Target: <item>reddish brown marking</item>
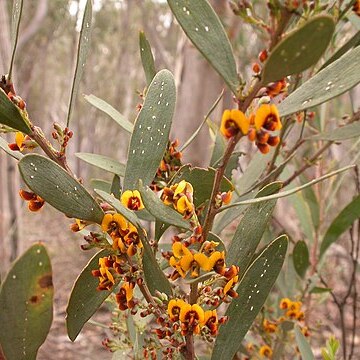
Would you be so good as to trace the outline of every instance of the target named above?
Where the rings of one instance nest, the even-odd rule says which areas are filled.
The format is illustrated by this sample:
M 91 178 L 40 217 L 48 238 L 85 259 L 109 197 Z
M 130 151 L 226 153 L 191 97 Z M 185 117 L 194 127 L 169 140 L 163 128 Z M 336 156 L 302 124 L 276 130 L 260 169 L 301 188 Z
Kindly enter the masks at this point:
M 39 297 L 37 295 L 33 295 L 30 299 L 30 302 L 33 304 L 37 303 L 38 301 L 39 303 Z
M 48 274 L 41 277 L 38 282 L 41 288 L 46 288 L 53 287 L 52 279 L 52 275 Z

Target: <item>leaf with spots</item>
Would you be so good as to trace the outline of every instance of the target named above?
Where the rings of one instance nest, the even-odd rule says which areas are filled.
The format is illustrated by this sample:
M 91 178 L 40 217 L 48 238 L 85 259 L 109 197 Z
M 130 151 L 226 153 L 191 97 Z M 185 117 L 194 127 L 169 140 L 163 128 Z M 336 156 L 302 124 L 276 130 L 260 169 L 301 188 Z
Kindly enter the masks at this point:
M 193 186 L 194 190 L 194 203 L 196 207 L 202 204 L 210 198 L 216 173 L 215 169 L 211 168 L 207 168 L 192 167 L 189 165 L 183 165 L 178 171 L 171 180 L 170 184 L 174 184 L 178 183 L 183 180 L 187 181 Z M 224 176 L 220 186 L 220 191 L 223 192 L 232 191 L 233 187 L 232 183 Z
M 305 70 L 316 63 L 325 51 L 331 39 L 335 29 L 335 24 L 331 16 L 322 16 L 314 17 L 308 21 L 302 26 L 285 37 L 271 52 L 268 59 L 264 65 L 262 76 L 262 82 L 267 85 L 270 82 L 280 80 L 288 75 L 297 74 Z
M 233 52 L 224 28 L 219 18 L 207 0 L 198 0 L 194 1 L 184 0 L 168 0 L 169 7 L 187 36 L 207 60 L 224 80 L 234 94 L 237 95 L 239 83 L 240 83 Z
M 87 0 L 83 17 L 82 22 L 78 44 L 77 51 L 77 56 L 75 69 L 71 91 L 67 117 L 67 127 L 69 126 L 70 120 L 72 114 L 73 108 L 75 105 L 77 95 L 80 85 L 81 78 L 83 73 L 89 50 L 90 46 L 91 27 L 92 21 L 92 0 Z
M 278 107 L 281 116 L 286 116 L 315 106 L 323 103 L 342 94 L 357 85 L 360 81 L 360 73 L 358 65 L 358 60 L 360 57 L 360 46 L 358 46 L 348 52 L 312 77 L 287 97 Z
M 244 274 L 253 257 L 270 220 L 276 204 L 276 200 L 271 200 L 264 203 L 254 204 L 248 207 L 236 230 L 229 247 L 226 262 L 228 264 L 233 264 L 240 267 L 240 277 Z M 282 188 L 282 182 L 275 182 L 266 186 L 257 193 L 256 197 L 268 196 L 277 192 Z
M 28 187 L 35 193 L 40 196 L 51 205 L 69 217 L 85 220 L 101 224 L 104 214 L 100 207 L 94 199 L 81 184 L 72 177 L 61 167 L 53 161 L 43 156 L 36 154 L 28 154 L 21 159 L 18 164 L 21 176 Z
M 52 272 L 50 259 L 45 248 L 41 243 L 37 243 L 30 248 L 19 258 L 15 261 L 3 282 L 0 289 L 0 341 L 2 349 L 7 360 L 35 360 L 39 348 L 46 338 L 51 326 L 53 315 L 53 295 Z
M 105 300 L 112 292 L 108 290 L 97 290 L 98 282 L 99 284 L 98 278 L 92 275 L 92 270 L 95 270 L 99 268 L 99 258 L 108 256 L 111 252 L 107 250 L 101 250 L 92 257 L 82 271 L 76 280 L 73 286 L 68 303 L 66 311 L 66 320 L 67 332 L 70 339 L 74 341 L 85 324 L 93 315 Z
M 124 182 L 124 190 L 131 190 L 136 189 L 139 179 L 142 179 L 144 185 L 150 185 L 154 177 L 162 159 L 168 143 L 170 129 L 174 112 L 176 97 L 176 90 L 173 75 L 167 70 L 162 70 L 156 74 L 150 85 L 143 105 L 134 125 L 134 130 L 130 142 L 128 159 L 126 167 Z
M 26 134 L 30 134 L 31 132 L 26 114 L 26 112 L 21 110 L 9 99 L 4 91 L 0 87 L 0 124 L 8 126 L 12 128 L 20 131 Z
M 86 95 L 85 94 L 84 99 L 92 105 L 112 118 L 116 123 L 126 131 L 131 134 L 133 130 L 133 124 L 125 118 L 125 117 L 109 104 L 105 101 L 99 98 L 94 95 L 90 94 L 91 95 Z
M 145 188 L 140 181 L 138 188 L 140 192 L 142 200 L 146 209 L 157 219 L 167 224 L 175 226 L 181 229 L 185 229 L 190 230 L 191 228 L 190 222 L 184 219 L 182 215 L 171 207 L 164 204 L 150 188 L 148 187 Z
M 149 85 L 156 74 L 156 70 L 154 60 L 153 54 L 152 53 L 150 44 L 146 37 L 144 32 L 140 30 L 139 36 L 140 54 L 142 63 L 146 78 L 147 85 Z
M 106 156 L 98 154 L 86 153 L 75 153 L 75 156 L 84 161 L 103 170 L 107 171 L 120 176 L 124 176 L 125 172 L 125 165 L 121 163 L 116 160 Z
M 232 301 L 226 312 L 226 316 L 229 316 L 229 321 L 220 327 L 212 355 L 212 360 L 223 360 L 232 359 L 238 350 L 241 343 L 267 298 L 281 270 L 285 257 L 288 244 L 288 239 L 286 235 L 282 235 L 269 244 L 253 262 L 244 275 L 237 289 L 239 297 L 232 300 Z

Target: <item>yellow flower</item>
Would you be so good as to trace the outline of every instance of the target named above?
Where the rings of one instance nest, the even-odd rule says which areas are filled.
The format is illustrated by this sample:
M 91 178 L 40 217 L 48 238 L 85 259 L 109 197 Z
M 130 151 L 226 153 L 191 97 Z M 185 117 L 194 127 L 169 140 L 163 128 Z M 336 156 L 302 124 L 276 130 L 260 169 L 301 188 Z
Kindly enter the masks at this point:
M 259 353 L 261 357 L 265 357 L 271 359 L 273 352 L 271 348 L 267 345 L 263 345 L 259 350 Z
M 135 305 L 135 303 L 133 299 L 133 290 L 135 286 L 135 283 L 131 282 L 124 282 L 121 287 L 119 291 L 116 295 L 116 300 L 119 306 L 120 311 L 121 310 L 132 309 Z
M 289 298 L 282 298 L 279 305 L 280 309 L 288 309 L 290 306 L 292 302 Z
M 16 132 L 15 135 L 15 142 L 18 147 L 20 151 L 23 151 L 25 147 L 24 144 L 25 137 L 23 133 L 21 132 Z
M 258 109 L 256 112 L 254 121 L 256 130 L 258 131 L 262 129 L 263 127 L 265 130 L 272 131 L 279 130 L 283 127 L 280 120 L 280 116 L 277 108 L 276 105 L 272 104 L 262 104 Z
M 216 335 L 218 330 L 218 319 L 216 310 L 209 310 L 204 312 L 204 321 L 202 325 L 203 326 L 205 326 L 209 328 L 211 335 Z
M 245 135 L 249 132 L 250 120 L 246 117 L 244 113 L 236 109 L 231 110 L 225 110 L 223 114 L 220 128 L 220 132 L 228 139 L 236 135 L 241 131 L 242 134 Z
M 177 272 L 184 278 L 192 266 L 194 259 L 194 257 L 190 250 L 184 245 L 180 242 L 175 242 L 172 247 L 173 252 L 174 256 L 170 257 L 169 264 L 176 269 Z
M 144 209 L 144 207 L 139 191 L 135 190 L 134 191 L 128 190 L 126 190 L 121 196 L 121 203 L 127 208 L 135 211 Z
M 179 299 L 173 299 L 169 301 L 167 311 L 169 315 L 171 321 L 175 322 L 179 320 L 180 312 L 181 308 L 183 307 L 185 303 L 183 300 Z
M 225 252 L 214 251 L 209 257 L 207 256 L 203 253 L 198 253 L 194 255 L 194 258 L 202 270 L 206 271 L 210 271 L 215 268 L 214 267 L 223 269 L 224 267 Z
M 185 302 L 180 306 L 180 315 L 181 327 L 182 331 L 181 332 L 183 336 L 189 333 L 200 334 L 200 324 L 204 322 L 205 317 L 203 309 L 197 304 L 191 305 Z
M 276 331 L 277 329 L 277 324 L 266 319 L 264 319 L 263 324 L 264 330 L 267 332 L 272 333 Z
M 124 231 L 127 227 L 127 223 L 124 217 L 120 214 L 105 214 L 101 225 L 103 231 L 106 232 L 112 233 L 116 233 L 120 232 L 120 230 Z
M 92 275 L 99 278 L 99 284 L 97 289 L 100 290 L 111 290 L 114 284 L 115 284 L 115 280 L 114 275 L 115 271 L 113 267 L 114 262 L 115 262 L 113 258 L 111 256 L 107 257 L 99 258 L 99 268 L 98 270 L 94 270 L 92 271 Z
M 193 213 L 194 209 L 194 205 L 190 202 L 186 196 L 181 196 L 179 200 L 176 202 L 175 209 L 181 214 L 189 214 Z
M 237 297 L 238 295 L 233 288 L 235 288 L 234 287 L 238 281 L 238 276 L 235 276 L 229 280 L 224 287 L 223 291 L 224 295 L 227 295 L 233 297 Z

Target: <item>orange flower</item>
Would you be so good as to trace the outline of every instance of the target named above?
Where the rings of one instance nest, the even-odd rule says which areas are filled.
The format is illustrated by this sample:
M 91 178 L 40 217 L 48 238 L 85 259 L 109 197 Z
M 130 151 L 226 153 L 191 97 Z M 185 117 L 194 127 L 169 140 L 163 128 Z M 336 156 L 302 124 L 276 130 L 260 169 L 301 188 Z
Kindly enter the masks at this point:
M 268 131 L 272 131 L 279 130 L 283 127 L 280 120 L 280 116 L 278 111 L 276 105 L 272 104 L 262 104 L 260 106 L 256 112 L 254 121 L 255 125 L 255 128 L 257 131 L 262 129 L 263 128 Z
M 266 319 L 264 319 L 263 324 L 264 330 L 269 333 L 274 333 L 277 329 L 277 324 Z
M 197 304 L 190 305 L 184 301 L 180 309 L 180 316 L 179 318 L 181 322 L 181 327 L 182 331 L 181 332 L 183 336 L 190 333 L 199 334 L 200 332 L 200 323 L 204 323 L 205 317 L 203 309 Z
M 44 206 L 45 202 L 41 197 L 32 192 L 29 192 L 21 189 L 19 192 L 20 197 L 24 200 L 27 201 L 28 201 L 28 209 L 33 212 L 37 212 L 38 211 Z
M 244 113 L 236 109 L 231 110 L 225 110 L 223 114 L 220 128 L 220 132 L 228 139 L 236 135 L 241 131 L 242 134 L 245 135 L 249 132 L 250 120 L 246 117 Z
M 187 273 L 192 267 L 194 261 L 194 257 L 191 251 L 184 245 L 180 242 L 174 242 L 173 246 L 172 247 L 173 253 L 174 255 L 170 258 L 169 262 L 170 266 L 174 267 L 181 277 L 185 277 Z M 196 276 L 196 273 L 191 274 Z
M 259 354 L 261 357 L 265 357 L 266 358 L 271 359 L 273 352 L 271 348 L 267 345 L 263 345 L 259 350 Z
M 112 288 L 115 283 L 115 279 L 114 277 L 115 271 L 113 267 L 115 261 L 113 260 L 115 259 L 110 256 L 107 257 L 99 258 L 99 268 L 98 270 L 94 270 L 92 271 L 92 275 L 96 277 L 99 277 L 99 284 L 97 289 L 100 290 L 111 290 Z
M 356 14 L 359 16 L 360 16 L 360 0 L 356 0 L 354 4 L 353 5 L 352 9 L 355 13 Z
M 120 310 L 132 309 L 135 305 L 135 303 L 133 299 L 133 290 L 135 286 L 135 283 L 131 282 L 124 282 L 121 287 L 119 291 L 116 295 L 116 299 Z
M 135 190 L 134 191 L 128 190 L 126 190 L 121 196 L 121 203 L 127 208 L 135 211 L 144 209 L 144 207 L 139 191 Z
M 290 306 L 292 302 L 289 298 L 282 298 L 280 302 L 280 306 L 279 304 L 280 309 L 288 309 Z
M 222 272 L 224 268 L 225 252 L 214 251 L 210 256 L 207 256 L 203 253 L 198 253 L 194 254 L 194 259 L 203 271 L 210 271 L 214 269 L 218 273 Z
M 186 302 L 180 299 L 173 299 L 169 301 L 167 311 L 169 315 L 171 321 L 175 322 L 179 320 L 180 315 L 180 311 L 183 306 L 184 306 L 185 303 Z
M 123 233 L 127 228 L 127 223 L 124 217 L 120 214 L 115 213 L 117 214 L 105 214 L 103 218 L 101 226 L 103 231 L 108 233 L 113 237 L 118 237 L 120 233 Z
M 218 319 L 216 310 L 209 310 L 204 312 L 204 321 L 202 325 L 202 326 L 206 326 L 210 331 L 210 334 L 214 336 L 217 334 L 218 330 Z

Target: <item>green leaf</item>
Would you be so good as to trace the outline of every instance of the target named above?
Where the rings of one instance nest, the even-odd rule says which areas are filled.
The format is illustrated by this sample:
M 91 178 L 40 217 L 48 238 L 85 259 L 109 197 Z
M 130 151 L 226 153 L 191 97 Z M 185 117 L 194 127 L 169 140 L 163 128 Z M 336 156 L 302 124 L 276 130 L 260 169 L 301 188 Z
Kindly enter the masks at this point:
M 99 283 L 98 278 L 92 275 L 92 270 L 95 270 L 99 268 L 99 258 L 106 257 L 112 253 L 108 250 L 101 250 L 92 257 L 82 271 L 76 280 L 73 286 L 68 303 L 66 311 L 66 322 L 68 337 L 74 342 L 76 338 L 85 324 L 92 316 L 111 293 L 111 291 L 105 290 L 96 290 Z
M 18 130 L 26 134 L 30 134 L 31 130 L 27 122 L 25 112 L 20 110 L 7 96 L 4 91 L 0 87 L 0 123 L 9 126 L 14 129 Z
M 117 212 L 121 214 L 130 222 L 137 227 L 144 249 L 143 263 L 145 279 L 151 293 L 154 294 L 156 290 L 166 293 L 167 295 L 171 295 L 172 291 L 171 286 L 167 278 L 163 272 L 160 268 L 152 249 L 144 233 L 138 218 L 134 212 L 124 207 L 120 201 L 116 199 L 111 195 L 99 190 L 95 190 L 97 194 L 101 197 L 113 207 Z
M 69 217 L 85 220 L 101 224 L 104 214 L 101 208 L 83 186 L 71 176 L 61 167 L 53 161 L 38 154 L 28 154 L 21 159 L 18 164 L 21 176 L 28 187 L 35 193 L 40 196 L 51 205 Z
M 315 287 L 311 289 L 309 293 L 314 294 L 319 294 L 326 293 L 332 291 L 332 289 L 331 288 L 317 287 L 315 285 Z
M 315 135 L 312 136 L 307 138 L 307 140 L 315 140 L 315 141 L 319 140 L 338 141 L 350 139 L 352 138 L 356 138 L 360 136 L 360 121 L 356 121 L 347 125 L 328 131 Z
M 228 255 L 226 261 L 227 264 L 233 264 L 240 267 L 240 277 L 244 274 L 251 261 L 265 231 L 276 204 L 276 200 L 270 200 L 269 202 L 251 205 L 246 211 L 237 228 L 234 235 L 228 250 Z M 278 192 L 282 186 L 282 182 L 275 182 L 264 187 L 256 196 L 257 197 L 266 196 Z
M 307 245 L 304 241 L 298 241 L 295 246 L 293 250 L 293 261 L 294 267 L 298 275 L 302 278 L 304 278 L 306 272 L 310 264 L 309 259 L 309 251 Z
M 142 108 L 136 120 L 129 148 L 129 152 L 124 181 L 124 190 L 128 189 L 132 190 L 136 188 L 139 179 L 142 179 L 144 185 L 150 185 L 154 177 L 162 159 L 167 146 L 175 106 L 176 96 L 176 90 L 173 75 L 167 70 L 163 70 L 157 73 L 150 85 Z
M 336 51 L 322 66 L 320 70 L 321 70 L 326 67 L 339 58 L 343 55 L 349 50 L 359 45 L 360 45 L 360 31 L 358 31 L 354 36 Z
M 146 209 L 157 219 L 167 224 L 175 226 L 182 229 L 191 229 L 190 222 L 185 220 L 182 215 L 172 208 L 164 204 L 152 190 L 148 187 L 144 187 L 141 182 L 140 182 L 138 187 L 141 195 L 142 200 Z
M 344 208 L 342 210 L 333 221 L 330 226 L 326 232 L 320 247 L 320 257 L 322 257 L 329 246 L 337 240 L 341 234 L 345 232 L 360 216 L 360 196 L 357 196 Z
M 317 197 L 313 189 L 314 188 L 309 187 L 303 190 L 303 195 L 304 199 L 310 210 L 312 223 L 315 229 L 318 229 L 320 222 L 320 212 L 319 203 L 317 199 Z M 306 183 L 308 180 L 306 176 L 302 174 L 300 177 L 302 183 Z
M 297 344 L 299 348 L 300 352 L 302 358 L 308 360 L 315 360 L 315 358 L 310 346 L 307 340 L 301 331 L 300 327 L 297 324 L 295 327 L 295 335 Z
M 112 181 L 110 191 L 111 195 L 112 193 L 116 198 L 120 198 L 122 190 L 121 187 L 121 181 L 120 177 L 116 174 L 115 174 Z
M 24 155 L 19 151 L 12 151 L 9 147 L 7 142 L 4 138 L 0 137 L 0 148 L 2 149 L 9 155 L 17 160 L 20 160 Z
M 279 80 L 289 75 L 300 73 L 308 68 L 317 62 L 325 51 L 331 39 L 335 29 L 335 24 L 331 16 L 324 16 L 313 17 L 302 26 L 291 33 L 280 42 L 271 52 L 268 59 L 264 65 L 262 76 L 262 81 L 265 85 L 270 82 Z
M 12 75 L 12 71 L 14 63 L 18 39 L 20 24 L 22 14 L 23 6 L 23 0 L 15 0 L 13 3 L 12 15 L 11 32 L 12 53 L 11 57 L 9 70 L 8 74 L 8 78 L 11 82 Z
M 87 57 L 90 46 L 91 27 L 92 19 L 92 0 L 87 0 L 83 17 L 80 33 L 77 51 L 77 56 L 75 70 L 70 97 L 68 112 L 67 117 L 67 128 L 69 125 L 71 116 L 73 108 L 74 107 L 81 80 Z
M 52 272 L 50 260 L 46 250 L 42 244 L 38 243 L 29 248 L 12 266 L 3 283 L 0 289 L 0 341 L 2 349 L 7 360 L 35 360 L 38 349 L 45 340 L 51 326 L 53 315 L 53 295 Z
M 207 0 L 199 0 L 195 1 L 183 0 L 168 0 L 168 3 L 174 15 L 187 36 L 203 55 L 224 80 L 234 94 L 237 95 L 239 83 L 239 79 L 237 71 L 234 57 L 230 43 L 223 26 L 217 15 L 210 5 Z
M 355 167 L 355 165 L 349 165 L 335 171 L 333 171 L 325 175 L 315 179 L 307 183 L 292 189 L 285 191 L 279 192 L 279 193 L 267 196 L 241 201 L 224 206 L 217 211 L 221 212 L 231 208 L 246 205 L 254 204 L 273 199 L 276 199 L 289 196 L 298 192 L 306 188 L 331 177 L 339 174 Z
M 352 88 L 360 82 L 360 74 L 357 63 L 360 56 L 360 47 L 356 47 L 348 52 L 311 78 L 291 94 L 280 104 L 278 108 L 281 116 L 286 116 L 299 111 L 318 105 L 338 96 Z
M 90 182 L 91 188 L 94 189 L 98 189 L 103 191 L 109 194 L 111 193 L 111 184 L 110 182 L 99 179 L 91 179 Z
M 75 153 L 75 156 L 88 163 L 106 171 L 108 171 L 112 173 L 120 176 L 124 176 L 125 172 L 125 165 L 112 158 L 102 155 L 90 153 Z
M 239 297 L 232 300 L 232 301 L 226 312 L 226 316 L 229 316 L 229 321 L 220 327 L 219 332 L 212 355 L 212 360 L 225 360 L 232 359 L 239 347 L 242 341 L 262 307 L 280 272 L 285 258 L 288 242 L 287 235 L 282 235 L 276 239 L 265 248 L 248 269 L 244 275 L 237 289 Z
M 208 167 L 208 169 L 196 167 L 192 167 L 189 165 L 183 165 L 178 171 L 171 180 L 170 184 L 178 183 L 182 180 L 189 182 L 193 186 L 194 190 L 194 203 L 196 207 L 202 204 L 210 198 L 215 177 L 216 170 Z M 220 186 L 220 192 L 226 192 L 234 189 L 233 188 L 232 183 L 224 176 Z
M 141 59 L 146 78 L 147 85 L 149 85 L 156 74 L 156 70 L 154 60 L 153 54 L 152 53 L 150 44 L 146 37 L 144 32 L 140 30 L 139 35 L 139 39 L 140 51 Z
M 126 131 L 130 133 L 132 133 L 133 129 L 133 124 L 125 118 L 125 117 L 109 104 L 103 100 L 99 98 L 94 95 L 90 94 L 91 95 L 85 95 L 84 98 L 85 100 L 98 109 L 108 115 L 120 126 Z

